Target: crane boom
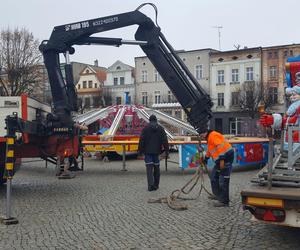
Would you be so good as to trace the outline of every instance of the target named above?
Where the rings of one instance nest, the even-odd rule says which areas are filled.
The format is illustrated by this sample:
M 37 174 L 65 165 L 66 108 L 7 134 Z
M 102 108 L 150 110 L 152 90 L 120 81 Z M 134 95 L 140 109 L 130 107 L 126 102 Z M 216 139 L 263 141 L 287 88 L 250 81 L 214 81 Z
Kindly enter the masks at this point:
M 212 102 L 209 96 L 199 84 L 179 57 L 163 35 L 159 26 L 154 24 L 152 20 L 137 9 L 135 11 L 94 19 L 58 26 L 54 28 L 49 40 L 41 42 L 40 50 L 43 54 L 44 60 L 48 73 L 53 99 L 55 120 L 59 121 L 62 126 L 72 126 L 71 111 L 77 111 L 77 97 L 74 83 L 73 82 L 71 65 L 67 62 L 65 70 L 66 74 L 66 84 L 63 78 L 60 66 L 59 57 L 61 53 L 67 55 L 75 53 L 74 45 L 88 45 L 95 44 L 119 46 L 127 42 L 119 38 L 94 37 L 93 34 L 133 25 L 139 25 L 135 34 L 136 44 L 138 44 L 150 60 L 181 105 L 187 114 L 188 120 L 195 129 L 200 133 L 207 130 L 207 125 L 211 116 L 211 112 Z

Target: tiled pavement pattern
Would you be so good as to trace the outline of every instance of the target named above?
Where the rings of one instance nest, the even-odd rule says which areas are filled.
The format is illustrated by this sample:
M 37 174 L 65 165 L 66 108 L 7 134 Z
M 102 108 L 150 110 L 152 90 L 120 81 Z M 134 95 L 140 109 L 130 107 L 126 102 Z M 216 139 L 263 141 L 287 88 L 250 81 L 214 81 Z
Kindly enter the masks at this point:
M 10 226 L 0 225 L 0 249 L 92 249 L 96 250 L 105 249 L 281 249 L 300 249 L 300 229 L 279 227 L 251 222 L 249 213 L 241 210 L 239 191 L 248 184 L 250 179 L 258 171 L 234 172 L 231 179 L 231 194 L 232 206 L 228 208 L 214 208 L 203 192 L 198 201 L 188 201 L 190 208 L 185 211 L 173 211 L 165 204 L 148 204 L 147 199 L 163 197 L 172 191 L 184 185 L 191 177 L 191 173 L 182 173 L 174 163 L 169 164 L 167 173 L 162 166 L 161 186 L 157 192 L 147 192 L 146 187 L 146 177 L 144 163 L 140 160 L 127 160 L 127 172 L 120 171 L 122 163 L 118 160 L 105 163 L 98 160 L 88 158 L 86 162 L 85 171 L 77 173 L 77 177 L 70 180 L 59 180 L 55 178 L 54 167 L 50 164 L 46 170 L 43 162 L 25 163 L 15 177 L 13 187 L 13 215 L 19 219 L 19 224 Z M 0 194 L 1 213 L 4 212 L 5 188 L 1 187 Z

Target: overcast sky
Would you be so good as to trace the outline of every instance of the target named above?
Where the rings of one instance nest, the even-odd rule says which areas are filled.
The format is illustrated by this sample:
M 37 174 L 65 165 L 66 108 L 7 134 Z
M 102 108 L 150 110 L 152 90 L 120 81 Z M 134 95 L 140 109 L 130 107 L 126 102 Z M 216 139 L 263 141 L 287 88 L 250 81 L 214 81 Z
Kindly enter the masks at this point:
M 175 50 L 192 50 L 206 48 L 219 49 L 218 30 L 213 26 L 222 26 L 221 33 L 221 50 L 232 50 L 236 44 L 250 47 L 280 45 L 295 43 L 300 43 L 300 33 L 299 14 L 300 0 L 274 1 L 268 0 L 155 0 L 149 1 L 156 5 L 158 9 L 158 21 L 163 33 Z M 27 28 L 40 41 L 48 39 L 54 26 L 132 11 L 141 4 L 147 1 L 133 0 L 51 0 L 1 0 L 0 29 L 23 27 Z M 119 48 L 108 46 L 77 46 L 75 54 L 71 57 L 71 61 L 77 61 L 92 64 L 97 58 L 100 66 L 108 67 L 118 60 L 134 66 L 134 56 L 145 56 L 138 46 L 123 45 Z M 117 37 L 133 41 L 134 34 L 137 26 L 130 27 L 99 34 L 97 36 Z M 141 11 L 154 20 L 154 12 L 151 7 L 145 7 Z

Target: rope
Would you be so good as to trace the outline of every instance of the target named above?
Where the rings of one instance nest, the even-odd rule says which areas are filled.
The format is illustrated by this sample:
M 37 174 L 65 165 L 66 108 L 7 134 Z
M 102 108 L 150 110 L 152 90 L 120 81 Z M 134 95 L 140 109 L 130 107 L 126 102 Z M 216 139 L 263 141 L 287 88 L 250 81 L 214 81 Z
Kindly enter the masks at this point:
M 203 161 L 203 148 L 199 144 L 200 162 L 199 166 L 196 171 L 196 172 L 192 177 L 181 189 L 177 189 L 172 192 L 169 196 L 156 199 L 152 198 L 148 200 L 148 203 L 167 203 L 170 208 L 174 210 L 180 211 L 187 210 L 188 206 L 185 204 L 178 202 L 179 198 L 181 200 L 195 200 L 200 197 L 201 194 L 203 190 L 207 193 L 207 194 L 212 195 L 205 186 L 204 183 L 204 170 L 208 173 L 209 173 L 206 165 Z M 198 193 L 196 197 L 192 198 L 188 197 L 184 197 L 181 195 L 188 195 L 195 187 L 198 183 L 200 180 L 200 188 Z

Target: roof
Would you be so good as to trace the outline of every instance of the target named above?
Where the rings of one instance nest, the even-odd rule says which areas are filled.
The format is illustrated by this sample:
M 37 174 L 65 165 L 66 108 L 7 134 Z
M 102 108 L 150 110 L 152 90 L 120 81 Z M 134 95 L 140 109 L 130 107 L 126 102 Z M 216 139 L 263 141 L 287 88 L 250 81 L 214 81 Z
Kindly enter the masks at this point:
M 119 60 L 118 60 L 114 63 L 109 67 L 108 67 L 107 71 L 112 72 L 116 71 L 116 67 L 119 66 L 123 67 L 121 68 L 123 69 L 119 69 L 122 71 L 126 70 L 125 71 L 133 70 L 135 68 L 131 66 L 127 64 L 126 64 Z
M 187 50 L 175 50 L 175 52 L 176 54 L 187 53 L 197 52 L 206 51 L 206 50 L 210 52 L 217 52 L 219 51 L 211 48 L 205 48 L 203 49 Z M 147 56 L 142 56 L 138 57 L 135 57 L 135 59 L 142 58 L 147 58 Z
M 104 82 L 106 79 L 107 74 L 106 71 L 102 70 L 97 70 L 96 73 L 96 75 L 98 79 L 100 82 Z
M 93 67 L 89 65 L 87 65 L 79 74 L 79 75 L 83 75 L 83 72 L 87 69 L 91 70 L 91 73 L 88 74 L 92 74 L 96 75 L 97 79 L 101 82 L 103 83 L 106 79 L 107 74 L 106 70 L 104 70 L 101 68 L 94 66 L 96 67 Z

